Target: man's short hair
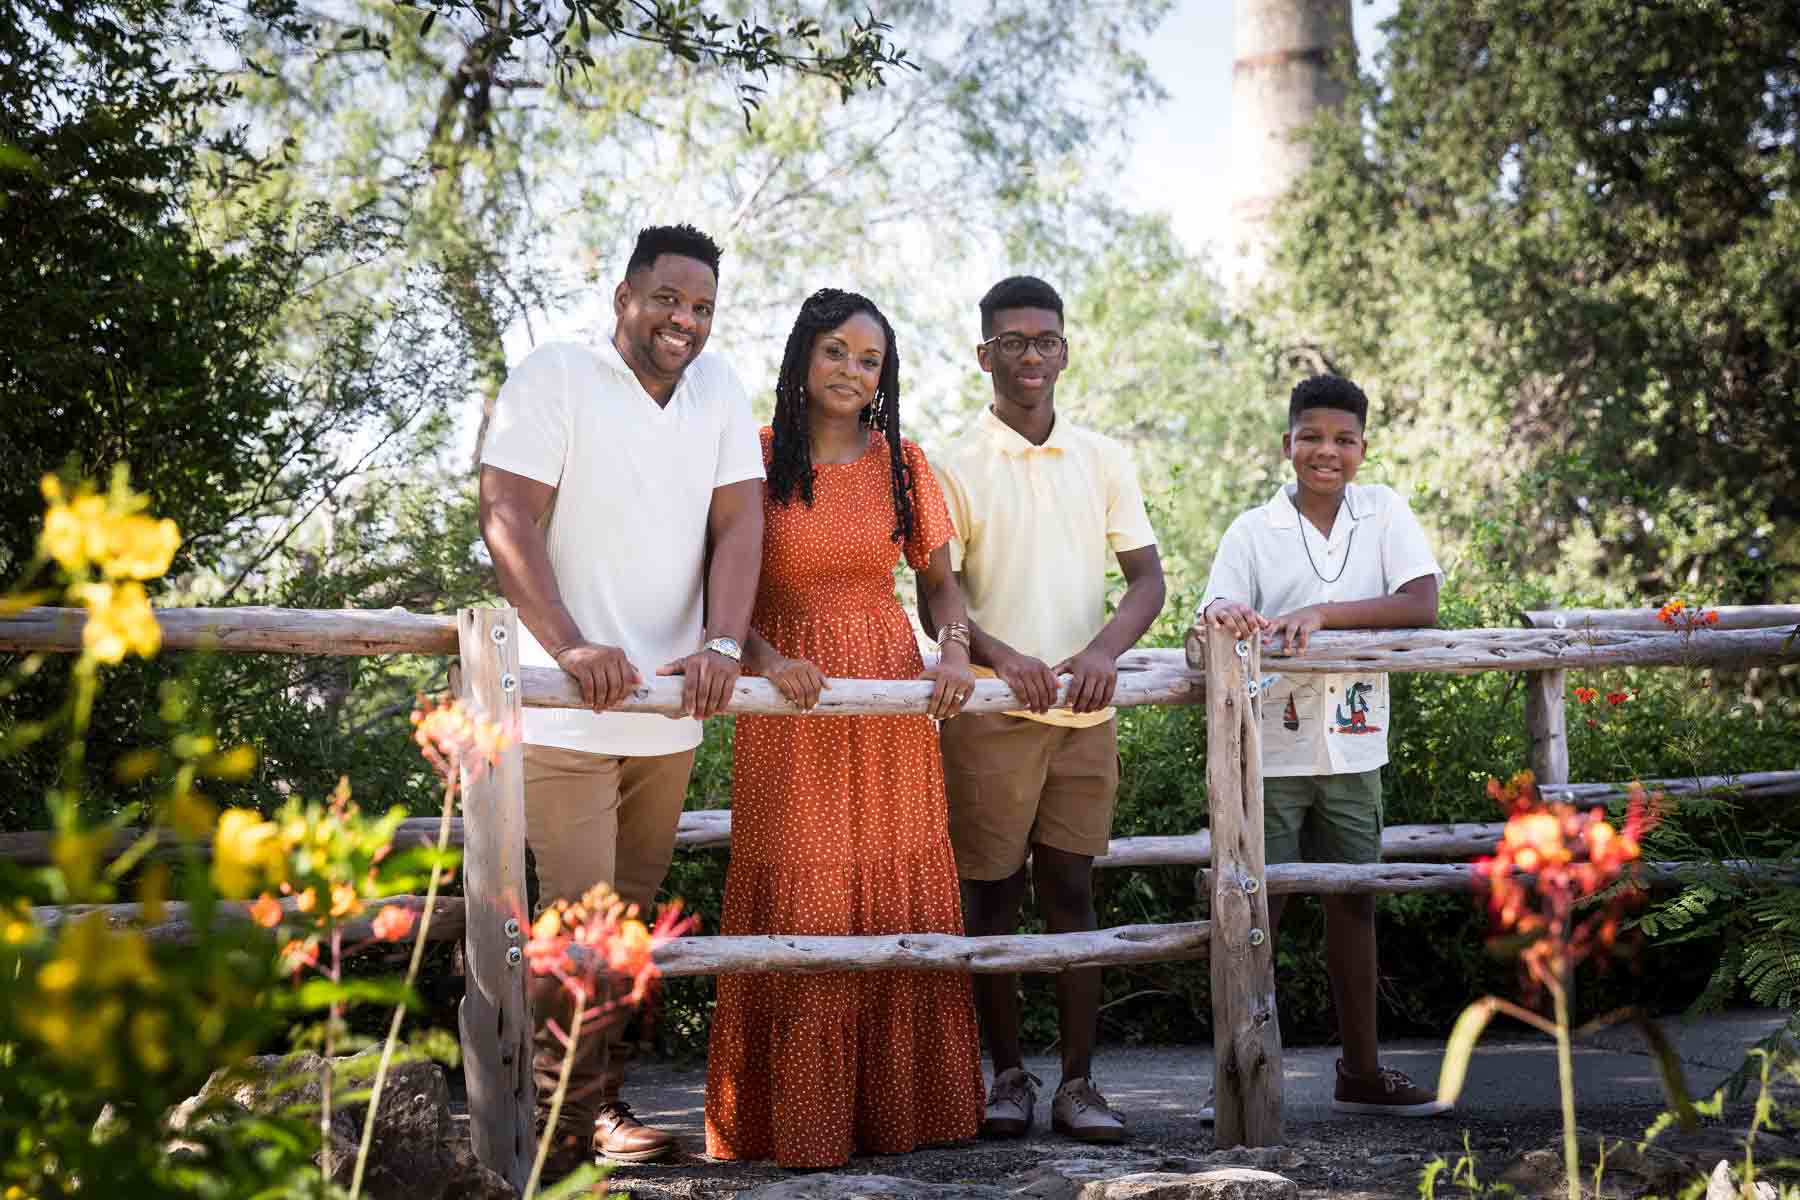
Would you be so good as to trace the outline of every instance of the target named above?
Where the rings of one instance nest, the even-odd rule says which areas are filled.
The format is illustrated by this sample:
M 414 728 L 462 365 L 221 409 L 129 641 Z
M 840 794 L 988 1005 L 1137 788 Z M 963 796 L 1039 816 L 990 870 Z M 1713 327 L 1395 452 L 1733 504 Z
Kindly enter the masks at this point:
M 1341 376 L 1322 373 L 1303 380 L 1294 387 L 1290 395 L 1288 423 L 1292 429 L 1304 411 L 1319 408 L 1338 409 L 1354 415 L 1360 424 L 1366 427 L 1368 403 L 1365 393 L 1352 381 Z
M 1030 276 L 1013 276 L 1002 280 L 991 287 L 979 302 L 983 338 L 991 336 L 994 318 L 998 312 L 1017 309 L 1032 308 L 1053 311 L 1061 322 L 1064 315 L 1064 305 L 1061 297 L 1051 285 L 1041 279 Z
M 718 280 L 721 251 L 719 246 L 707 235 L 690 224 L 652 226 L 641 229 L 627 266 L 627 275 L 652 266 L 659 257 L 667 253 L 697 260 L 708 266 Z

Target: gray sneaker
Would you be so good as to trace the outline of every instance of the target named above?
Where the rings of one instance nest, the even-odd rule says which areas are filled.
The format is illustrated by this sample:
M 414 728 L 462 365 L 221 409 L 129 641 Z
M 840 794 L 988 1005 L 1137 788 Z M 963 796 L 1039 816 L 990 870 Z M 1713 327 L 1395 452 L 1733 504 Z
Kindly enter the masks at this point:
M 1052 1107 L 1052 1127 L 1057 1132 L 1083 1142 L 1094 1143 L 1117 1143 L 1125 1140 L 1126 1132 L 1123 1120 L 1112 1109 L 1086 1076 L 1062 1082 L 1054 1095 Z
M 1031 1128 L 1040 1080 L 1020 1066 L 997 1072 L 990 1090 L 980 1133 L 984 1137 L 1023 1137 Z
M 1215 1124 L 1216 1118 L 1215 1089 L 1213 1085 L 1209 1085 L 1205 1100 L 1198 1113 L 1198 1120 L 1204 1124 Z

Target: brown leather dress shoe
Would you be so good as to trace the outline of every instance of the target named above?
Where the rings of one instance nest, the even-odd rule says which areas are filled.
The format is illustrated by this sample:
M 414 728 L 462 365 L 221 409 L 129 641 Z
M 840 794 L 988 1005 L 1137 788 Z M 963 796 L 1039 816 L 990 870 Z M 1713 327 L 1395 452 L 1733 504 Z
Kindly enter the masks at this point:
M 601 1104 L 593 1124 L 592 1146 L 596 1155 L 607 1160 L 629 1163 L 643 1163 L 659 1161 L 671 1156 L 678 1149 L 678 1138 L 672 1133 L 646 1125 L 637 1120 L 627 1104 L 616 1100 Z

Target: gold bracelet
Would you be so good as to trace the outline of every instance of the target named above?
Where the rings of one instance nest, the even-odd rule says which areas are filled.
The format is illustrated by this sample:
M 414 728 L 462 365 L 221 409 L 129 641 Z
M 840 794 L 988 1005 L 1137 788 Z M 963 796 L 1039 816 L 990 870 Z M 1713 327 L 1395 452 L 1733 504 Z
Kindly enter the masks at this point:
M 951 622 L 941 628 L 937 641 L 940 653 L 946 645 L 953 642 L 962 645 L 966 650 L 970 648 L 970 634 L 968 626 L 961 622 Z

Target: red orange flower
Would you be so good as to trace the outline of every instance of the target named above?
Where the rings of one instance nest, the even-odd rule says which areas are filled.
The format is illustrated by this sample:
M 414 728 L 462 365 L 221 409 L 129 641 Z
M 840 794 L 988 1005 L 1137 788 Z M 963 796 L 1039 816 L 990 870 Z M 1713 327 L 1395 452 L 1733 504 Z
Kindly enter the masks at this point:
M 291 940 L 281 949 L 280 958 L 283 972 L 290 975 L 298 974 L 301 970 L 317 966 L 319 947 L 316 939 L 309 938 L 304 940 L 297 939 Z
M 403 904 L 389 904 L 381 909 L 372 922 L 372 933 L 378 939 L 391 942 L 403 940 L 411 933 L 415 923 L 416 915 L 411 908 Z
M 281 923 L 283 912 L 280 902 L 272 895 L 265 892 L 249 907 L 249 915 L 257 924 L 266 928 L 273 928 Z
M 1691 610 L 1682 599 L 1674 599 L 1663 605 L 1657 612 L 1657 618 L 1661 623 L 1689 634 L 1700 628 L 1717 626 L 1719 619 L 1717 610 L 1707 609 Z
M 425 758 L 452 789 L 457 788 L 461 768 L 466 767 L 476 774 L 497 763 L 501 755 L 516 739 L 512 730 L 502 723 L 489 720 L 457 700 L 440 700 L 434 707 L 421 695 L 411 718 L 415 728 L 414 739 Z
M 1589 704 L 1596 700 L 1600 694 L 1596 689 L 1583 686 L 1579 686 L 1574 689 L 1574 697 L 1580 704 Z
M 1622 691 L 1614 691 L 1608 693 L 1606 697 L 1607 703 L 1611 706 L 1616 707 L 1632 699 L 1632 694 Z
M 618 1007 L 638 1005 L 645 997 L 659 975 L 653 956 L 656 949 L 693 928 L 698 920 L 682 917 L 680 901 L 663 907 L 653 925 L 645 926 L 635 905 L 628 905 L 602 883 L 576 901 L 558 900 L 544 910 L 532 925 L 525 952 L 532 973 L 557 978 L 566 990 L 590 1005 L 588 1019 L 597 1023 Z
M 1584 903 L 1611 884 L 1641 855 L 1641 837 L 1656 822 L 1659 796 L 1651 797 L 1635 782 L 1630 788 L 1624 825 L 1615 829 L 1600 806 L 1582 811 L 1567 803 L 1543 801 L 1528 770 L 1505 784 L 1490 778 L 1487 793 L 1509 813 L 1496 853 L 1475 863 L 1475 878 L 1485 889 L 1496 934 L 1528 939 L 1520 961 L 1531 985 L 1559 984 L 1582 959 L 1611 946 L 1618 932 L 1617 909 L 1633 897 L 1624 890 L 1606 903 Z

